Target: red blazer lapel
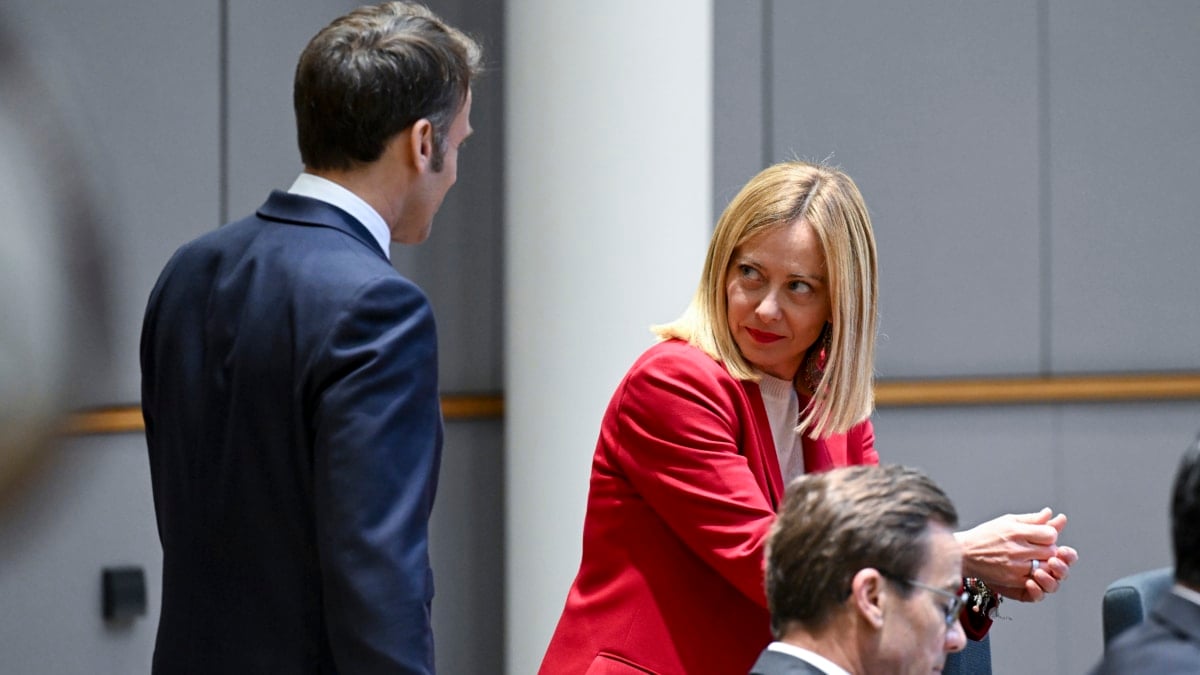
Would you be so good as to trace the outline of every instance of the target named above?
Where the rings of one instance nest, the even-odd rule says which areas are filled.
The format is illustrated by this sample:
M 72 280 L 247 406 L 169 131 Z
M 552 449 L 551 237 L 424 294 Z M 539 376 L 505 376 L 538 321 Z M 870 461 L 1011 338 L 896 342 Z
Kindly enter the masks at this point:
M 747 395 L 754 417 L 755 430 L 765 430 L 765 437 L 761 434 L 756 434 L 754 440 L 758 441 L 747 445 L 745 451 L 752 468 L 756 466 L 761 467 L 762 471 L 754 471 L 759 479 L 759 483 L 773 508 L 777 511 L 782 499 L 784 489 L 778 457 L 770 431 L 771 427 L 757 382 L 743 381 L 743 388 Z

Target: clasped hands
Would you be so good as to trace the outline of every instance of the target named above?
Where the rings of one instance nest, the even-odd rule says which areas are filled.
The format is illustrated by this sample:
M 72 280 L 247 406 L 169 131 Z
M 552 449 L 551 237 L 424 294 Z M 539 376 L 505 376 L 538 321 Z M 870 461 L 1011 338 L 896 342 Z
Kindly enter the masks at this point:
M 1070 567 L 1078 558 L 1078 552 L 1071 547 L 1057 545 L 1058 537 L 1067 521 L 1065 514 L 1054 515 L 1048 506 L 1037 513 L 1004 515 L 983 523 L 967 531 L 956 533 L 956 537 L 963 548 L 963 564 L 964 576 L 980 578 L 995 592 L 1005 597 L 1024 602 L 1038 602 L 1047 594 L 1056 592 L 1069 575 Z

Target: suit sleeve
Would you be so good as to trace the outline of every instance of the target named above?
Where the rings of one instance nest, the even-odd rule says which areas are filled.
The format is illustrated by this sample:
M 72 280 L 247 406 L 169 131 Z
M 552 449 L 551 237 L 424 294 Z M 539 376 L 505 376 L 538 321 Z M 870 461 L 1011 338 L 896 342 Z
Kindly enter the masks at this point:
M 741 425 L 754 422 L 740 419 L 732 398 L 732 387 L 741 387 L 731 377 L 696 364 L 662 359 L 633 371 L 623 385 L 617 405 L 616 421 L 621 467 L 637 491 L 687 547 L 755 603 L 766 606 L 762 580 L 765 540 L 775 514 L 738 443 Z
M 314 377 L 314 501 L 325 616 L 333 656 L 341 671 L 359 673 L 432 673 L 434 669 L 430 613 L 433 587 L 428 555 L 428 522 L 435 494 L 443 435 L 437 380 L 436 332 L 431 308 L 421 291 L 401 277 L 380 279 L 361 290 L 333 327 Z

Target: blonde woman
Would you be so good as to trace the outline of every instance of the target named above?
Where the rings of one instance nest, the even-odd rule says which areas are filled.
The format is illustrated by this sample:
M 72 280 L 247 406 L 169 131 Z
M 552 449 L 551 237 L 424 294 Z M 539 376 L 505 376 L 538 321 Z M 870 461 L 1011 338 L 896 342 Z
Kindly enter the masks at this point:
M 789 478 L 841 466 L 879 463 L 870 417 L 873 407 L 873 360 L 877 306 L 877 262 L 870 219 L 858 189 L 850 178 L 836 169 L 796 161 L 771 166 L 752 179 L 731 202 L 716 225 L 695 297 L 680 319 L 654 329 L 661 340 L 638 359 L 615 391 L 603 420 L 595 453 L 584 529 L 582 562 L 540 670 L 547 675 L 610 673 L 745 673 L 772 637 L 763 584 L 764 544 Z M 966 557 L 980 551 L 979 567 L 964 561 L 965 570 L 1022 599 L 1038 599 L 1066 577 L 1075 552 L 1054 545 L 1065 518 L 1045 513 L 1007 516 L 958 536 Z M 990 622 L 982 612 L 967 633 L 980 638 Z M 1037 578 L 1028 577 L 1031 559 L 1043 561 Z

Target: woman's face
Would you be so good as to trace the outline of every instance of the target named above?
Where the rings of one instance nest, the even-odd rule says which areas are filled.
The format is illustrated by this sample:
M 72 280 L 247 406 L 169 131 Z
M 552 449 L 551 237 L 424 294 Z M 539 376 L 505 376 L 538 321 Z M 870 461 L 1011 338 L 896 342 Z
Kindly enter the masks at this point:
M 818 338 L 823 327 L 830 318 L 830 302 L 824 256 L 819 240 L 807 221 L 799 220 L 788 225 L 772 229 L 745 242 L 734 251 L 726 276 L 727 319 L 735 341 L 745 359 L 760 371 L 784 380 L 793 380 L 808 349 Z

